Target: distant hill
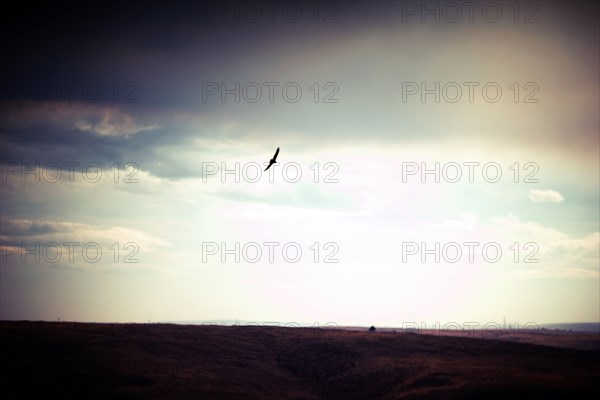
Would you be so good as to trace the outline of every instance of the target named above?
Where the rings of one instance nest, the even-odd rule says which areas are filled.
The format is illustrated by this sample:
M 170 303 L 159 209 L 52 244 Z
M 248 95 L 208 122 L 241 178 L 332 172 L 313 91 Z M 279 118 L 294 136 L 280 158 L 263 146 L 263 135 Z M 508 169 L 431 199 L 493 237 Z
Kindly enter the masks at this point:
M 204 320 L 194 321 L 196 320 L 189 321 L 185 320 L 175 321 L 160 321 L 160 323 L 165 323 L 189 325 L 220 325 L 229 326 L 240 325 L 269 326 L 292 327 L 330 327 L 335 328 L 339 326 L 333 322 L 318 323 L 316 322 L 311 323 L 307 322 L 277 321 L 256 321 L 223 319 L 225 320 Z
M 257 321 L 225 319 L 221 320 L 177 321 L 160 321 L 163 323 L 167 323 L 191 325 L 224 325 L 228 326 L 237 325 L 253 325 L 264 326 L 266 325 L 286 327 L 326 327 L 354 330 L 366 330 L 371 325 L 359 326 L 349 326 L 339 325 L 334 322 L 320 323 L 281 321 Z M 578 323 L 558 323 L 536 324 L 541 328 L 556 330 L 561 330 L 583 332 L 595 332 L 600 333 L 600 322 L 582 322 Z M 382 326 L 377 329 L 390 330 L 399 330 L 403 328 L 399 327 Z M 444 326 L 443 324 L 435 326 L 428 324 L 426 329 L 440 329 Z
M 561 323 L 543 324 L 539 326 L 547 329 L 551 329 L 568 330 L 582 332 L 595 332 L 600 333 L 600 322 L 593 323 Z

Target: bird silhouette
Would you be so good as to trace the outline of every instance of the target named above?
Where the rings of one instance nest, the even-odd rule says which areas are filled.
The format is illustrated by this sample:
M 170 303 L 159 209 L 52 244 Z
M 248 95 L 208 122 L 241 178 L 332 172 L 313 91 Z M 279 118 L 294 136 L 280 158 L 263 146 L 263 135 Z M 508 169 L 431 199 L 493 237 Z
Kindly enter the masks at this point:
M 269 169 L 271 166 L 277 162 L 276 160 L 279 153 L 279 147 L 278 147 L 273 157 L 269 162 L 269 164 L 266 168 L 265 171 Z

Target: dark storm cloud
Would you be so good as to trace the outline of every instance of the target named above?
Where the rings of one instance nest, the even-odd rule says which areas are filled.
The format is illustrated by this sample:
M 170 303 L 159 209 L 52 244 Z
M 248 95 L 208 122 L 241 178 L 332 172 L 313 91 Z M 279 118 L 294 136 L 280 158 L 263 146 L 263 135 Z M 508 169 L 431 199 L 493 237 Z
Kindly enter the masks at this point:
M 1 161 L 30 163 L 79 159 L 103 163 L 134 162 L 156 175 L 172 178 L 199 175 L 189 163 L 178 159 L 177 151 L 189 147 L 194 138 L 215 135 L 214 126 L 234 122 L 240 127 L 233 135 L 242 135 L 250 128 L 269 136 L 290 127 L 295 132 L 337 142 L 370 137 L 364 132 L 387 132 L 397 140 L 435 139 L 448 131 L 456 131 L 464 125 L 464 119 L 453 109 L 449 117 L 441 112 L 431 119 L 431 104 L 425 106 L 427 114 L 392 102 L 397 99 L 400 82 L 430 76 L 440 80 L 440 64 L 449 60 L 439 55 L 460 51 L 460 41 L 474 36 L 473 32 L 489 33 L 496 25 L 482 21 L 480 12 L 472 25 L 464 14 L 461 23 L 422 23 L 420 14 L 406 15 L 407 7 L 422 7 L 424 2 L 322 1 L 281 2 L 291 10 L 299 6 L 303 14 L 299 22 L 289 22 L 281 11 L 283 6 L 276 7 L 272 20 L 269 12 L 272 2 L 226 2 L 141 3 L 125 2 L 117 6 L 98 3 L 75 5 L 50 4 L 33 7 L 19 4 L 1 27 L 7 58 L 1 80 L 3 119 Z M 552 34 L 572 39 L 565 43 L 574 44 L 572 56 L 595 63 L 582 72 L 597 72 L 597 6 L 580 3 L 540 2 L 540 24 L 516 25 L 506 17 L 500 24 L 536 37 Z M 299 82 L 309 98 L 309 85 L 318 80 L 321 86 L 332 79 L 339 87 L 339 104 L 291 104 L 281 101 L 252 104 L 224 104 L 216 97 L 203 102 L 203 83 L 211 82 L 232 84 L 267 80 Z M 45 121 L 26 127 L 5 124 L 15 100 L 25 99 L 46 103 L 115 108 L 117 114 L 131 116 L 134 125 L 114 122 L 114 129 L 135 130 L 137 126 L 159 126 L 149 130 L 120 135 L 98 134 L 113 129 L 102 124 L 102 111 L 73 126 Z M 176 121 L 173 114 L 203 116 L 202 123 L 192 129 L 183 121 Z M 468 70 L 470 61 L 457 61 L 454 72 Z M 493 52 L 476 55 L 475 63 L 497 56 Z M 257 9 L 262 14 L 257 23 L 249 22 Z M 427 42 L 419 42 L 418 35 L 430 35 Z M 314 5 L 320 10 L 315 24 Z M 481 63 L 474 68 L 485 69 L 489 64 Z M 585 143 L 598 143 L 595 135 Z M 443 8 L 445 2 L 429 2 Z M 350 45 L 359 46 L 356 55 Z M 507 13 L 509 3 L 502 2 Z
M 158 2 L 145 3 L 125 2 L 117 6 L 95 3 L 83 5 L 49 4 L 32 7 L 17 3 L 11 14 L 7 15 L 1 29 L 5 51 L 9 56 L 3 65 L 2 86 L 4 92 L 20 92 L 34 81 L 42 84 L 78 82 L 83 86 L 93 82 L 108 86 L 114 83 L 136 82 L 139 86 L 139 100 L 148 107 L 155 105 L 162 107 L 186 106 L 193 108 L 200 106 L 198 82 L 236 70 L 235 65 L 260 63 L 260 59 L 295 48 L 301 51 L 326 41 L 346 38 L 358 32 L 367 34 L 392 28 L 408 32 L 416 28 L 443 33 L 467 27 L 489 28 L 495 26 L 481 19 L 482 2 L 475 2 L 473 23 L 469 22 L 466 8 L 459 23 L 435 22 L 435 17 L 430 15 L 426 25 L 421 22 L 420 10 L 427 2 L 409 1 L 308 1 L 259 2 L 205 1 L 170 4 Z M 540 24 L 570 36 L 585 49 L 590 45 L 598 44 L 597 25 L 598 6 L 577 2 L 531 2 L 539 5 Z M 523 27 L 513 23 L 506 2 L 502 2 L 505 15 L 501 23 L 517 30 Z M 445 9 L 446 2 L 429 2 L 429 8 Z M 301 11 L 301 18 L 295 21 L 290 10 L 297 10 Z M 527 29 L 535 28 L 537 24 L 528 24 Z M 111 101 L 108 95 L 99 101 Z M 69 93 L 63 93 L 61 99 L 65 100 Z
M 243 2 L 211 2 L 181 2 L 174 5 L 160 2 L 145 3 L 125 2 L 117 6 L 100 4 L 76 5 L 49 4 L 32 7 L 17 5 L 2 27 L 2 33 L 6 50 L 11 56 L 2 78 L 4 97 L 31 97 L 29 86 L 67 85 L 74 81 L 85 87 L 90 84 L 110 85 L 114 82 L 136 82 L 140 88 L 140 101 L 147 106 L 157 105 L 173 107 L 190 103 L 187 91 L 199 89 L 192 85 L 199 77 L 226 71 L 246 59 L 257 56 L 256 50 L 298 35 L 307 36 L 317 33 L 317 25 L 306 15 L 298 23 L 287 23 L 278 13 L 271 24 L 268 12 L 275 2 L 256 2 L 262 17 L 255 23 L 239 18 L 247 4 Z M 307 13 L 312 1 L 282 3 L 296 4 Z M 60 100 L 70 100 L 68 91 L 63 91 Z M 99 101 L 110 102 L 107 96 Z

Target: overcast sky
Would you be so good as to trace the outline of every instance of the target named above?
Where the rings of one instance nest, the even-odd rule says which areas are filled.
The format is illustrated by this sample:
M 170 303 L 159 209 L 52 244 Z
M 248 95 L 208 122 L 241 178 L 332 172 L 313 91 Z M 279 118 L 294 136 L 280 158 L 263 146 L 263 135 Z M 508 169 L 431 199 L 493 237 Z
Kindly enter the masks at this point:
M 528 323 L 599 321 L 599 72 L 598 5 L 591 2 L 487 2 L 331 1 L 326 0 L 178 5 L 65 6 L 25 7 L 9 16 L 2 28 L 4 54 L 0 119 L 1 211 L 0 319 L 103 321 L 155 321 L 228 319 L 398 326 L 405 322 L 511 322 Z M 278 164 L 263 171 L 278 146 Z

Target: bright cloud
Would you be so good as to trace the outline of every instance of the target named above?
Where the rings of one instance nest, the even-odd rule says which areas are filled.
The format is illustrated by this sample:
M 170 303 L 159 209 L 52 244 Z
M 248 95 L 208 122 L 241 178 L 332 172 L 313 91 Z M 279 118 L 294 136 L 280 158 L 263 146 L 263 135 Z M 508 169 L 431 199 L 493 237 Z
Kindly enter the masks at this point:
M 528 192 L 528 198 L 535 203 L 550 202 L 558 203 L 559 202 L 563 202 L 564 200 L 563 196 L 559 192 L 552 190 L 541 190 L 533 189 Z

